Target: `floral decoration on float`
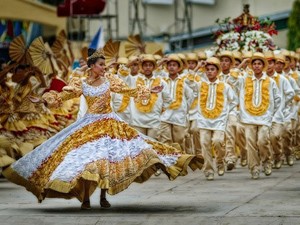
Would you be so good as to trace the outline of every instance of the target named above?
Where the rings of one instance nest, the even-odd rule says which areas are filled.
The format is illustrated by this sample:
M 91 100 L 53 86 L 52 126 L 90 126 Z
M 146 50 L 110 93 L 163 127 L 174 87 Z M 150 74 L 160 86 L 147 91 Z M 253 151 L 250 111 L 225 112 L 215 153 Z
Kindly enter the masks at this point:
M 275 27 L 275 23 L 268 18 L 262 19 L 252 16 L 249 12 L 249 6 L 247 3 L 244 7 L 243 13 L 238 17 L 231 20 L 230 16 L 223 20 L 217 19 L 216 22 L 219 26 L 218 30 L 214 32 L 214 37 L 216 45 L 214 49 L 216 53 L 218 53 L 226 50 L 231 51 L 242 51 L 263 52 L 277 49 L 272 36 L 279 34 Z

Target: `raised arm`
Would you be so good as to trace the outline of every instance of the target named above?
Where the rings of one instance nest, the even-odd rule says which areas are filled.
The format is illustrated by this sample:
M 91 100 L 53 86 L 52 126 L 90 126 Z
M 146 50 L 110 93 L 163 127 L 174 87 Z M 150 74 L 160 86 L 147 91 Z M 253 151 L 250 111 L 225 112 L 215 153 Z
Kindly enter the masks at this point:
M 75 98 L 80 97 L 80 96 L 82 93 L 82 86 L 81 88 L 82 83 L 81 79 L 77 77 L 73 77 L 70 82 L 67 86 L 63 87 L 62 92 L 51 91 L 44 94 L 43 93 L 42 99 L 46 102 L 49 107 L 57 107 L 61 106 L 64 101 Z
M 117 76 L 110 73 L 108 73 L 105 75 L 108 80 L 109 80 L 110 84 L 110 89 L 111 91 L 116 93 L 130 95 L 128 96 L 138 98 L 135 100 L 142 99 L 146 99 L 150 98 L 150 90 L 145 87 L 147 86 L 143 86 L 139 85 L 135 88 L 131 88 L 121 79 L 117 77 Z

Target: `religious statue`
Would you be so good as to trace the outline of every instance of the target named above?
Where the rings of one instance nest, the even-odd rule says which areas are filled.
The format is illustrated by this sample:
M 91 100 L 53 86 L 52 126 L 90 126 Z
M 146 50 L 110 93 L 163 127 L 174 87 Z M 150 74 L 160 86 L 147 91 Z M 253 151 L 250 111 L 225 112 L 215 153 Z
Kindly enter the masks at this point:
M 245 26 L 249 27 L 250 26 L 254 26 L 255 22 L 259 21 L 249 13 L 249 9 L 250 5 L 249 4 L 245 4 L 243 9 L 243 13 L 239 16 L 237 18 L 233 19 L 234 24 L 241 25 L 241 26 Z

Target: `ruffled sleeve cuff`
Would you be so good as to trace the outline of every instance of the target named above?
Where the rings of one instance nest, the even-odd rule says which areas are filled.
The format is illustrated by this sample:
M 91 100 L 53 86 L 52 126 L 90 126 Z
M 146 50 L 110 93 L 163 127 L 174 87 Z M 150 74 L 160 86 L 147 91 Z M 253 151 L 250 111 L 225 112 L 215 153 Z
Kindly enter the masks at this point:
M 42 99 L 46 102 L 47 106 L 51 108 L 57 108 L 61 106 L 62 106 L 63 102 L 61 97 L 60 96 L 58 92 L 52 90 L 48 92 L 47 92 L 42 95 Z

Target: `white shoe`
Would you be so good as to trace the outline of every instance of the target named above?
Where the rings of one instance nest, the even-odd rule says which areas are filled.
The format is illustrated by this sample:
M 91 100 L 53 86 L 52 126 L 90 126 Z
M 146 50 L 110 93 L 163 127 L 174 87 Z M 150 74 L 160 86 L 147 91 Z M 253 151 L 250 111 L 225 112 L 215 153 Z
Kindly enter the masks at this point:
M 209 173 L 206 177 L 207 180 L 209 181 L 214 180 L 214 174 L 213 173 Z

